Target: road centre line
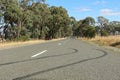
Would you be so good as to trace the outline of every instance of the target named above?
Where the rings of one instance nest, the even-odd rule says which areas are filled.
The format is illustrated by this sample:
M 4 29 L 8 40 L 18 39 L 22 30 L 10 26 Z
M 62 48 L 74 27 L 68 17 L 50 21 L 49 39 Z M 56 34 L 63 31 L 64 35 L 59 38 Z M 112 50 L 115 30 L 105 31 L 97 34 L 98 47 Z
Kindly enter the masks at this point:
M 32 58 L 37 57 L 37 56 L 42 54 L 48 51 L 46 50 L 43 51 L 32 56 L 30 57 Z

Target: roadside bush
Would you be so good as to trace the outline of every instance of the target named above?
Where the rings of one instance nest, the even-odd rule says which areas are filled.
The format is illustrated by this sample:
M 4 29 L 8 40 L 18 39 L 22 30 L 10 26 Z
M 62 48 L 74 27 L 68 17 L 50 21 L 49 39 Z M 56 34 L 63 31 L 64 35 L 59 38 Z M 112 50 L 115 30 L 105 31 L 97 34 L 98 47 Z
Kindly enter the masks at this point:
M 105 30 L 101 30 L 101 36 L 108 36 L 110 34 Z
M 96 31 L 94 27 L 90 26 L 89 26 L 87 30 L 85 31 L 84 36 L 88 38 L 94 38 L 96 34 Z
M 40 31 L 37 29 L 35 29 L 32 34 L 31 37 L 35 39 L 38 39 L 40 35 Z
M 27 36 L 21 36 L 19 37 L 18 37 L 14 40 L 17 41 L 27 41 L 31 39 Z

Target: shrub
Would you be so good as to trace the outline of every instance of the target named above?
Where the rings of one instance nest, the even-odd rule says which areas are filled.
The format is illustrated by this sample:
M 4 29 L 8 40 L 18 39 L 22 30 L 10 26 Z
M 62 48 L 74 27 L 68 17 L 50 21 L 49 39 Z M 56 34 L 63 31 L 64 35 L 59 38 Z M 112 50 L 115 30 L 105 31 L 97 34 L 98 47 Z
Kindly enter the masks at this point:
M 91 26 L 89 26 L 86 31 L 85 30 L 84 36 L 88 38 L 92 38 L 95 37 L 96 33 L 95 28 Z
M 107 31 L 105 30 L 101 30 L 101 36 L 108 36 L 109 35 Z

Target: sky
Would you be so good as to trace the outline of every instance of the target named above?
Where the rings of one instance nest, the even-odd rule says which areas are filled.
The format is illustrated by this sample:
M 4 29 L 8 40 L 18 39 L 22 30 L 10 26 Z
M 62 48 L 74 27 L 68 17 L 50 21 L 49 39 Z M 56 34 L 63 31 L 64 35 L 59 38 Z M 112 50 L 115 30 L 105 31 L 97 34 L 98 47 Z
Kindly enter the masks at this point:
M 88 17 L 93 17 L 96 21 L 98 16 L 102 16 L 108 19 L 110 20 L 108 21 L 120 21 L 120 0 L 46 0 L 46 4 L 48 4 L 50 6 L 59 6 L 57 7 L 61 6 L 65 8 L 68 12 L 69 16 L 72 16 L 76 18 L 76 20 L 80 20 L 85 18 Z

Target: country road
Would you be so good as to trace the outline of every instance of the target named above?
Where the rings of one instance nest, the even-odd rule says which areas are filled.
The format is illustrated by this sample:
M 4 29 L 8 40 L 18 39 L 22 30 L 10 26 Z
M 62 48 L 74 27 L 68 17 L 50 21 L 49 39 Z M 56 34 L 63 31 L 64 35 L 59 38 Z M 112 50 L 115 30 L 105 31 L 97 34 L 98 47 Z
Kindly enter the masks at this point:
M 94 45 L 89 44 L 79 40 L 70 38 L 63 40 L 54 42 L 50 42 L 39 44 L 29 45 L 15 48 L 0 50 L 0 80 L 120 80 L 120 54 L 117 54 L 117 52 L 113 52 L 109 50 L 104 49 Z

